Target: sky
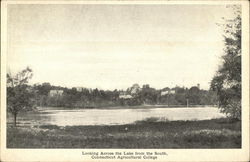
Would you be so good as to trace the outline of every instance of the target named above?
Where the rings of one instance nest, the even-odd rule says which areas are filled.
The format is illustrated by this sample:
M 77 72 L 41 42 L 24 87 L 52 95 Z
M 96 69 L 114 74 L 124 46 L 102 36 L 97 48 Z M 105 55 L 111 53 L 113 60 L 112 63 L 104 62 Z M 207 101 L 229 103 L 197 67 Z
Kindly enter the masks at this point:
M 158 89 L 166 87 L 182 86 L 189 87 L 199 84 L 202 89 L 209 89 L 210 82 L 221 62 L 220 58 L 223 53 L 223 44 L 222 29 L 216 23 L 222 22 L 222 17 L 228 18 L 232 16 L 232 11 L 224 5 L 88 5 L 84 4 L 80 5 L 26 4 L 13 4 L 8 6 L 8 30 L 7 35 L 8 39 L 7 60 L 7 70 L 12 73 L 16 73 L 28 66 L 33 70 L 34 75 L 30 83 L 39 83 L 48 82 L 53 85 L 69 87 L 80 87 L 105 89 L 125 89 L 137 82 L 140 86 L 147 84 Z

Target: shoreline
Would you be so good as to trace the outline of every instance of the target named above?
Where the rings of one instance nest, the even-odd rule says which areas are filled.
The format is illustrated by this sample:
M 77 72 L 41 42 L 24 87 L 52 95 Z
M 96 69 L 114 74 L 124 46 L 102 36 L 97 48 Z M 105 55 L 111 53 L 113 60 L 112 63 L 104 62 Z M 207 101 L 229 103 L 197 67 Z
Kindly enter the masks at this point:
M 124 106 L 104 107 L 94 107 L 92 108 L 88 107 L 84 108 L 78 107 L 73 108 L 67 107 L 50 107 L 52 106 L 44 107 L 39 107 L 39 106 L 35 109 L 48 110 L 46 109 L 51 110 L 55 109 L 58 110 L 74 110 L 85 109 L 83 110 L 92 109 L 107 109 L 105 110 L 114 109 L 143 109 L 148 108 L 152 109 L 157 108 L 188 108 L 210 108 L 210 107 L 214 108 L 218 108 L 218 106 L 216 105 L 190 105 L 187 107 L 184 105 L 153 105 L 140 105 L 138 106 Z

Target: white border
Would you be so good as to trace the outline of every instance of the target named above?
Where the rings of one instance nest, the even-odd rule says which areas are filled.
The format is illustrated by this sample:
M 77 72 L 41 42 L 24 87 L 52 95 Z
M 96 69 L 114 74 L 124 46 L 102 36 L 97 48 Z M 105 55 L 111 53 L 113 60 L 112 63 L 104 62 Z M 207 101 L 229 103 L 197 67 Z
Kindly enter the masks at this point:
M 159 156 L 157 161 L 249 161 L 249 89 L 249 1 L 114 1 L 63 1 L 29 1 L 31 0 L 23 1 L 5 1 L 7 0 L 1 2 L 1 72 L 1 157 L 0 161 L 102 161 L 98 160 L 86 159 L 86 157 L 81 155 L 81 151 L 86 151 L 86 149 L 6 149 L 6 88 L 6 64 L 7 42 L 7 5 L 10 4 L 145 4 L 149 5 L 156 4 L 201 4 L 208 5 L 231 4 L 241 4 L 242 6 L 242 44 L 242 108 L 242 149 L 157 149 L 157 151 L 166 151 L 169 155 L 164 159 Z M 135 149 L 106 149 L 109 151 L 115 150 L 116 151 L 134 151 Z M 154 151 L 155 149 L 136 149 L 141 151 Z M 87 149 L 93 151 L 106 151 L 103 149 Z M 112 161 L 110 160 L 102 160 L 105 161 Z M 127 160 L 130 161 L 137 161 L 135 160 Z

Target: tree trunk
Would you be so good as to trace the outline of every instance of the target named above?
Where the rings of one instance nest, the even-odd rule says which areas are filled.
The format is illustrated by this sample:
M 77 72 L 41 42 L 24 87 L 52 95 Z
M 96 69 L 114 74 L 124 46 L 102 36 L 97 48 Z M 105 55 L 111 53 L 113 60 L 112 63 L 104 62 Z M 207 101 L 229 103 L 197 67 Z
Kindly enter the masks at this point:
M 14 117 L 14 125 L 16 128 L 16 123 L 17 115 L 15 112 Z

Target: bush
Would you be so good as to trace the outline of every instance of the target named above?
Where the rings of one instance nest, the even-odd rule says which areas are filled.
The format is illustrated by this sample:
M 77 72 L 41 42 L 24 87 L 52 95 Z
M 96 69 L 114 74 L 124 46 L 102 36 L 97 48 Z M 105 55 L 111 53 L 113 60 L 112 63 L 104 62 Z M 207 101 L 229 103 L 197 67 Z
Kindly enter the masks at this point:
M 59 126 L 55 125 L 41 125 L 40 128 L 43 129 L 59 129 Z
M 158 118 L 160 117 L 148 117 L 150 118 L 146 118 L 143 120 L 135 121 L 135 124 L 139 124 L 142 123 L 140 124 L 147 123 L 151 123 L 162 122 L 166 122 L 170 121 L 166 118 L 164 117 Z
M 227 104 L 220 107 L 220 110 L 221 112 L 226 114 L 227 116 L 228 117 L 232 119 L 236 119 L 240 120 L 241 118 L 241 102 L 236 100 L 229 100 Z

